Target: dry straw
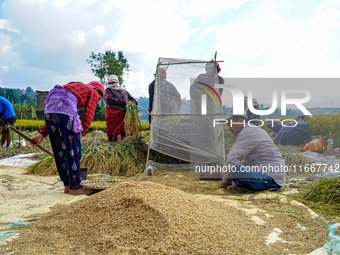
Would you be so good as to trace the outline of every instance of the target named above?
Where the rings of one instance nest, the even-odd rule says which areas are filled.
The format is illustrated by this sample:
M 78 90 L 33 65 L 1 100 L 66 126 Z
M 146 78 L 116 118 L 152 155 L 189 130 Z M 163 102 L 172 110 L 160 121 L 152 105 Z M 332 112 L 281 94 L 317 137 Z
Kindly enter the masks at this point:
M 126 135 L 129 136 L 133 134 L 133 135 L 137 135 L 139 132 L 139 125 L 140 123 L 138 113 L 138 107 L 136 104 L 129 101 L 126 106 L 126 112 L 124 122 L 125 122 L 124 127 Z

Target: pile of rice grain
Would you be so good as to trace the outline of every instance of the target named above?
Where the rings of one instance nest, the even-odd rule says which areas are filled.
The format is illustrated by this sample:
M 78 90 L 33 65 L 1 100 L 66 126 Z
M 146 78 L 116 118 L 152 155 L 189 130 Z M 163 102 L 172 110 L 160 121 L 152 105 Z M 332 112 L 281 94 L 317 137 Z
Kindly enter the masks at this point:
M 20 229 L 20 236 L 12 242 L 11 247 L 16 254 L 146 254 L 253 254 L 255 250 L 257 254 L 280 254 L 281 252 L 264 245 L 264 231 L 263 226 L 257 226 L 238 210 L 220 204 L 202 200 L 192 195 L 179 190 L 150 182 L 132 183 L 124 182 L 111 188 L 69 205 L 61 206 L 44 215 L 31 226 Z M 260 230 L 263 235 L 249 235 Z

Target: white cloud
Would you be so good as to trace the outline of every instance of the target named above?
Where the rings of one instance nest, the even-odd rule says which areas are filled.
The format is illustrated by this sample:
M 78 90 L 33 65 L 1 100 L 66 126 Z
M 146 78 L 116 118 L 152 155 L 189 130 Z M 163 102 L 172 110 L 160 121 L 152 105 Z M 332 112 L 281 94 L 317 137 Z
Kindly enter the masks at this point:
M 147 83 L 147 84 L 143 81 L 148 80 L 146 76 L 144 71 L 140 71 L 136 72 L 133 72 L 133 74 L 129 73 L 130 74 L 125 74 L 123 78 L 124 80 L 124 84 L 126 88 L 132 96 L 136 98 L 140 96 L 147 96 L 148 91 L 148 87 L 146 86 L 150 83 Z
M 240 8 L 244 3 L 249 1 L 251 0 L 229 0 L 225 1 L 215 0 L 206 1 L 198 0 L 189 0 L 187 1 L 183 1 L 183 5 L 184 13 L 185 16 L 214 16 L 219 12 L 223 10 L 227 10 L 236 9 Z
M 1 66 L 1 70 L 2 69 L 7 72 L 9 68 L 9 66 Z
M 15 59 L 14 46 L 12 39 L 10 36 L 0 33 L 0 65 L 4 65 L 5 66 Z
M 190 34 L 189 29 L 189 24 L 183 19 L 182 15 L 179 11 L 180 7 L 178 3 L 174 1 L 163 1 L 152 0 L 148 1 L 135 1 L 133 4 L 133 8 L 131 8 L 131 3 L 127 1 L 119 4 L 120 8 L 125 15 L 124 29 L 121 29 L 119 33 L 115 39 L 111 41 L 106 42 L 116 49 L 124 48 L 129 51 L 136 52 L 147 52 L 146 57 L 150 60 L 154 60 L 161 56 L 176 56 L 181 44 L 188 39 Z
M 12 28 L 10 22 L 6 19 L 0 19 L 0 30 L 5 30 L 15 33 L 20 34 L 20 31 L 17 29 Z
M 13 47 L 9 44 L 4 44 L 1 46 L 0 53 L 4 53 L 9 52 L 12 48 Z
M 84 34 L 80 32 L 81 33 L 78 33 L 77 37 L 79 44 L 84 44 L 85 42 L 85 35 Z
M 72 0 L 56 0 L 54 1 L 54 5 L 56 5 L 56 6 L 61 8 L 66 4 L 70 2 Z
M 202 40 L 209 36 L 215 37 L 216 35 L 217 30 L 216 26 L 210 26 L 202 30 L 197 39 L 200 40 Z
M 106 30 L 105 31 L 105 26 L 99 26 L 99 25 L 95 27 L 95 29 L 98 33 L 99 34 L 105 34 Z
M 340 29 L 339 25 L 340 23 L 340 5 L 339 1 L 335 0 L 328 0 L 323 3 L 315 10 L 313 18 L 312 16 L 308 21 L 309 25 L 315 29 L 319 29 L 325 31 L 333 31 L 337 29 L 338 33 Z
M 337 62 L 331 61 L 337 53 L 338 46 L 337 41 L 339 38 L 340 20 L 338 10 L 330 9 L 322 5 L 315 9 L 312 16 L 284 16 L 276 12 L 276 5 L 271 1 L 264 1 L 261 9 L 251 15 L 245 15 L 244 17 L 223 25 L 217 34 L 217 49 L 220 56 L 228 62 L 228 75 L 234 76 L 259 77 L 325 77 L 330 76 L 337 77 L 340 64 L 337 57 Z M 325 16 L 329 16 L 325 23 Z

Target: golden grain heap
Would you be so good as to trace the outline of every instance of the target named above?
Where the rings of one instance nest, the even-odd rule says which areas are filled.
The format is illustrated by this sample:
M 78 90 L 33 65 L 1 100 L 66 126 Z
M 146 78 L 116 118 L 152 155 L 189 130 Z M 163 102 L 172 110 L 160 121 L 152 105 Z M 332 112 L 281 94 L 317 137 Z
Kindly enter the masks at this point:
M 271 217 L 259 212 L 259 216 L 267 220 L 265 225 L 258 225 L 242 211 L 224 202 L 207 199 L 184 192 L 177 189 L 150 182 L 124 182 L 79 201 L 69 205 L 57 206 L 49 213 L 43 215 L 30 226 L 21 228 L 19 237 L 10 244 L 10 254 L 286 254 L 290 253 L 297 254 L 309 253 L 326 242 L 328 233 L 321 221 L 312 221 L 306 212 L 288 205 L 276 204 L 272 201 L 268 201 Z M 267 236 L 276 228 L 280 228 L 283 232 L 279 235 L 284 241 L 269 245 L 265 244 Z M 302 222 L 309 231 L 303 231 L 296 227 L 297 222 Z M 257 206 L 265 204 L 262 200 Z M 248 208 L 245 202 L 242 208 Z
M 134 254 L 168 254 L 171 250 L 174 254 L 199 253 L 209 254 L 212 250 L 220 254 L 229 252 L 233 254 L 241 249 L 245 249 L 243 244 L 245 238 L 254 224 L 247 220 L 242 220 L 238 213 L 235 209 L 217 206 L 201 200 L 192 195 L 179 190 L 150 182 L 132 183 L 125 182 L 107 190 L 103 191 L 70 205 L 57 207 L 50 213 L 44 216 L 32 225 L 21 229 L 19 238 L 15 239 L 11 245 L 18 254 L 121 254 L 125 253 Z M 248 241 L 249 249 L 261 249 L 263 236 L 255 236 Z

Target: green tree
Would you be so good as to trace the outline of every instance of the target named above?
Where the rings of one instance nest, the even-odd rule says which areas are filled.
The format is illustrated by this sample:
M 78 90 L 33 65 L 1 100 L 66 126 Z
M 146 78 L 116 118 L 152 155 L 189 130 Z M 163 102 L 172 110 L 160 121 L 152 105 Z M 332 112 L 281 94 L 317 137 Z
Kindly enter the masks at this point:
M 110 51 L 105 51 L 105 54 L 101 53 L 95 54 L 93 51 L 90 56 L 90 57 L 85 61 L 91 65 L 91 70 L 95 76 L 99 78 L 102 84 L 107 85 L 105 78 L 109 75 L 117 75 L 119 79 L 120 84 L 123 84 L 123 78 L 124 71 L 129 71 L 128 60 L 124 56 L 123 51 L 118 51 L 118 53 Z
M 36 99 L 36 94 L 34 90 L 29 86 L 28 86 L 25 91 L 26 91 L 26 94 L 33 99 Z
M 138 103 L 139 109 L 139 118 L 141 122 L 148 122 L 148 117 L 149 99 L 146 97 L 140 97 L 136 99 Z

